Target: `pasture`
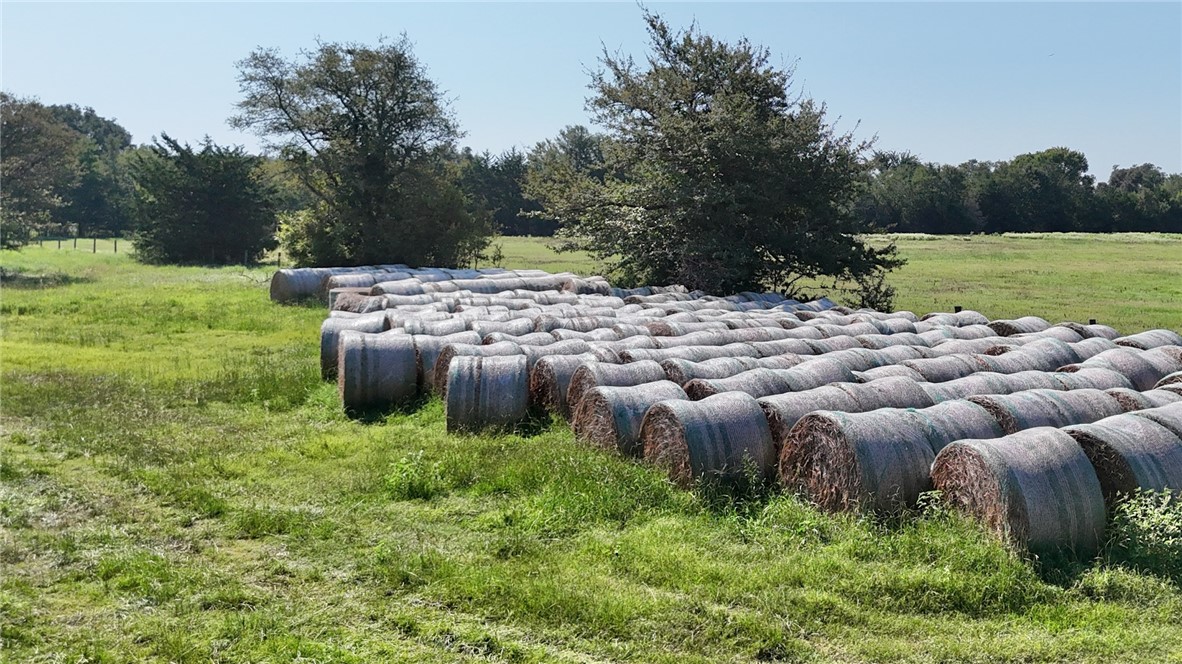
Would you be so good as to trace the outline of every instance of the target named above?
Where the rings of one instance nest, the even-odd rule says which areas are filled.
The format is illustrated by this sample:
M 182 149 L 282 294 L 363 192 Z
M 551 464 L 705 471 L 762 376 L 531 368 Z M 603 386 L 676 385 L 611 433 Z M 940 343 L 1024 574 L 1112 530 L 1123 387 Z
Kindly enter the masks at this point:
M 316 339 L 323 306 L 277 306 L 266 300 L 270 268 L 161 268 L 138 265 L 122 254 L 47 248 L 0 254 L 6 272 L 2 304 L 3 435 L 0 459 L 0 655 L 7 661 L 1004 661 L 1178 661 L 1182 656 L 1182 594 L 1177 576 L 1133 571 L 1106 554 L 1089 566 L 1020 560 L 969 521 L 936 509 L 888 522 L 825 515 L 787 495 L 730 496 L 678 489 L 650 468 L 576 444 L 567 426 L 541 424 L 526 435 L 448 436 L 440 401 L 364 423 L 343 416 L 334 386 L 319 382 Z M 1126 333 L 1157 326 L 1182 330 L 1182 236 L 1065 236 L 966 238 L 900 237 L 900 250 L 911 262 L 896 275 L 897 307 L 922 313 L 961 305 L 995 318 L 1036 314 L 1051 320 L 1095 318 Z M 505 266 L 593 272 L 587 257 L 552 254 L 539 239 L 504 238 Z

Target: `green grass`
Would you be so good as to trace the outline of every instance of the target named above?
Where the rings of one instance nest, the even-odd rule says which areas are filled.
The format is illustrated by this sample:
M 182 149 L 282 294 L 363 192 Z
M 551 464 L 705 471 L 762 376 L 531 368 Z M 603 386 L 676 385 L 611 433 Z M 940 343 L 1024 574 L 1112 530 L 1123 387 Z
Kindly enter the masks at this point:
M 889 524 L 823 515 L 785 495 L 731 504 L 677 489 L 646 467 L 578 446 L 564 426 L 552 425 L 535 435 L 448 436 L 440 402 L 367 425 L 341 415 L 333 386 L 319 383 L 316 356 L 321 307 L 280 307 L 267 302 L 266 270 L 146 267 L 128 261 L 121 242 L 120 255 L 38 248 L 0 254 L 0 266 L 22 278 L 6 280 L 0 301 L 2 431 L 0 454 L 0 660 L 13 662 L 480 661 L 1182 661 L 1182 596 L 1175 573 L 1159 573 L 1150 558 L 1047 570 L 1010 554 L 972 524 L 937 510 Z M 1179 323 L 1176 240 L 1135 242 L 1002 238 L 988 241 L 904 240 L 912 261 L 899 280 L 914 280 L 899 304 L 922 312 L 926 301 L 978 307 L 992 315 L 1020 315 L 1092 300 L 1096 317 L 1125 329 Z M 536 240 L 505 241 L 512 265 L 581 270 L 577 257 L 555 258 Z M 1123 298 L 1088 276 L 1104 261 L 1131 289 Z M 999 310 L 976 303 L 987 294 L 948 285 L 995 282 Z M 1021 275 L 1022 287 L 991 269 L 1008 246 L 1018 256 L 1005 273 Z M 1053 257 L 1073 242 L 1065 277 L 1055 280 Z M 1037 275 L 1014 265 L 1039 265 Z

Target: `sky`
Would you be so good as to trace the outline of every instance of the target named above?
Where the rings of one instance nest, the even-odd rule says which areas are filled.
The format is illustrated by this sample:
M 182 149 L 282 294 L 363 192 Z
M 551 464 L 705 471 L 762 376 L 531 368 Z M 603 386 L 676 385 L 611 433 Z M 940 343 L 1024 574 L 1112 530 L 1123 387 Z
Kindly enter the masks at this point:
M 795 67 L 792 89 L 825 104 L 838 128 L 876 141 L 876 149 L 905 150 L 937 163 L 1005 159 L 1059 145 L 1085 152 L 1093 175 L 1106 180 L 1112 167 L 1151 162 L 1172 173 L 1182 172 L 1182 1 L 1153 3 L 891 3 L 646 3 L 676 28 L 696 23 L 702 31 L 729 42 L 742 38 L 768 48 L 776 65 Z M 207 135 L 217 142 L 260 148 L 259 138 L 226 125 L 240 97 L 235 63 L 259 47 L 274 47 L 291 59 L 320 40 L 371 43 L 406 33 L 433 80 L 445 91 L 465 135 L 460 144 L 495 153 L 512 148 L 526 149 L 571 124 L 591 124 L 584 106 L 590 77 L 605 49 L 643 59 L 648 45 L 640 8 L 636 3 L 23 3 L 0 1 L 3 46 L 0 85 L 5 91 L 51 104 L 78 103 L 120 123 L 141 143 L 163 132 L 192 143 Z

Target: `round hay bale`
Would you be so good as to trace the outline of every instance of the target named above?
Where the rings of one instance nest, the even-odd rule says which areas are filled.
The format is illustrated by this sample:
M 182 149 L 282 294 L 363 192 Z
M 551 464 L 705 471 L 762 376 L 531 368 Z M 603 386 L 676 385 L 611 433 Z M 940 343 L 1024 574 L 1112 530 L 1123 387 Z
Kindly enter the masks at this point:
M 1012 545 L 1038 553 L 1070 551 L 1086 559 L 1096 552 L 1103 537 L 1106 517 L 1103 492 L 1095 472 L 1083 450 L 1068 434 L 1053 428 L 1037 428 L 993 440 L 963 440 L 951 444 L 938 454 L 932 467 L 933 484 L 949 505 L 979 520 Z
M 868 510 L 890 513 L 914 506 L 920 493 L 930 488 L 929 471 L 934 455 L 918 423 L 892 410 L 861 413 L 818 411 L 804 416 L 793 428 L 779 458 L 779 474 L 781 482 L 800 491 L 812 502 L 827 511 L 857 511 Z
M 867 383 L 889 377 L 902 377 L 907 378 L 916 382 L 924 382 L 927 380 L 917 371 L 904 365 L 897 364 L 871 368 L 865 371 L 854 371 L 852 372 L 858 382 Z
M 622 353 L 627 350 L 640 349 L 649 350 L 655 348 L 651 337 L 636 336 L 638 337 L 629 337 L 614 341 L 592 341 L 588 342 L 592 347 L 612 350 L 613 352 Z
M 531 407 L 549 412 L 566 420 L 570 419 L 571 411 L 566 400 L 570 381 L 577 369 L 584 365 L 598 361 L 597 355 L 589 353 L 574 355 L 555 355 L 540 358 L 530 370 L 529 381 L 529 394 Z
M 1026 340 L 1034 340 L 1048 338 L 1053 338 L 1068 343 L 1075 343 L 1080 341 L 1086 337 L 1069 327 L 1060 325 L 1054 325 L 1045 330 L 1038 332 L 1013 335 L 1011 338 Z
M 685 392 L 691 400 L 701 400 L 717 394 L 731 392 L 742 392 L 756 398 L 775 394 L 780 394 L 792 391 L 793 384 L 785 371 L 761 368 L 756 368 L 726 378 L 712 379 L 692 379 L 684 385 Z
M 270 282 L 270 300 L 277 302 L 290 302 L 311 297 L 320 292 L 324 281 L 335 273 L 332 268 L 295 268 L 293 269 L 281 269 L 274 273 Z
M 320 329 L 320 362 L 322 379 L 327 381 L 336 379 L 338 367 L 338 354 L 340 334 L 346 330 L 351 330 L 364 333 L 378 333 L 387 330 L 387 322 L 385 316 L 379 312 L 375 315 L 369 314 L 352 318 L 331 317 L 324 320 Z
M 410 278 L 410 274 L 402 273 L 372 272 L 359 272 L 343 274 L 331 275 L 324 280 L 320 287 L 325 293 L 337 288 L 365 288 L 368 292 L 379 278 L 383 281 L 392 281 L 401 278 Z
M 1155 384 L 1154 388 L 1160 388 L 1167 385 L 1182 384 L 1182 371 L 1176 371 L 1165 376 Z
M 1178 394 L 1165 390 L 1158 389 L 1141 392 L 1131 389 L 1118 387 L 1104 390 L 1111 396 L 1115 398 L 1126 412 L 1162 407 L 1182 400 L 1182 394 Z
M 1036 389 L 1049 389 L 1060 390 L 1064 389 L 1062 383 L 1057 380 L 1054 374 L 1035 371 L 1028 371 L 1011 374 L 1001 374 L 993 372 L 981 372 L 958 379 L 941 383 L 925 383 L 920 385 L 936 403 L 978 395 L 1003 395 Z
M 695 332 L 714 330 L 726 330 L 731 328 L 725 323 L 720 321 L 704 322 L 678 322 L 666 319 L 647 323 L 645 326 L 653 336 L 681 336 Z
M 503 356 L 454 356 L 447 372 L 446 407 L 447 432 L 467 431 L 474 432 L 489 428 L 509 428 L 528 418 L 528 370 L 524 355 Z
M 565 341 L 559 341 L 543 346 L 521 346 L 522 352 L 527 358 L 530 369 L 540 358 L 555 355 L 574 355 L 588 353 L 592 353 L 593 349 L 587 342 L 579 340 L 569 340 Z
M 1099 390 L 1087 389 L 1064 391 L 1037 389 L 1005 395 L 973 395 L 966 399 L 985 408 L 996 418 L 1003 430 L 1010 434 L 1023 430 L 1048 426 L 1059 427 L 1093 422 L 1125 411 L 1114 397 Z
M 792 391 L 801 391 L 833 383 L 844 382 L 857 382 L 852 372 L 841 364 L 821 357 L 807 360 L 794 367 L 782 372 L 789 380 L 792 385 Z
M 900 332 L 901 333 L 889 334 L 858 335 L 854 337 L 863 347 L 871 349 L 882 349 L 893 346 L 905 346 L 928 347 L 928 343 L 923 338 L 917 334 L 912 333 Z
M 1095 338 L 1102 338 L 1112 340 L 1117 338 L 1121 335 L 1115 329 L 1108 326 L 1095 324 L 1087 325 L 1069 321 L 1058 323 L 1058 326 L 1066 327 L 1076 332 L 1084 339 Z
M 826 338 L 824 333 L 818 326 L 812 325 L 804 325 L 802 326 L 784 330 L 788 333 L 788 338 L 805 340 L 806 339 L 816 340 Z
M 939 325 L 943 325 L 955 327 L 960 327 L 974 325 L 988 325 L 989 319 L 979 312 L 971 310 L 963 310 L 955 313 L 930 313 L 923 316 L 920 320 Z
M 1106 503 L 1112 505 L 1142 489 L 1152 491 L 1172 490 L 1182 496 L 1182 441 L 1177 434 L 1150 419 L 1123 413 L 1094 423 L 1070 426 L 1061 429 L 1080 445 L 1096 472 Z
M 856 336 L 835 336 L 830 338 L 820 339 L 804 339 L 805 344 L 812 350 L 812 354 L 820 355 L 842 350 L 861 349 L 862 347 Z
M 575 437 L 601 449 L 615 451 L 625 456 L 640 457 L 643 449 L 640 443 L 641 426 L 646 413 L 654 404 L 677 399 L 687 399 L 683 390 L 677 384 L 667 381 L 658 381 L 632 386 L 597 386 L 586 391 L 574 407 L 572 425 Z M 575 404 L 568 396 L 568 404 Z
M 645 460 L 666 471 L 673 481 L 682 486 L 689 486 L 696 480 L 706 478 L 723 481 L 740 480 L 752 471 L 762 479 L 770 478 L 775 462 L 774 447 L 767 421 L 757 401 L 751 396 L 740 393 L 718 394 L 699 401 L 671 400 L 663 401 L 652 406 L 644 417 L 640 436 Z
M 406 402 L 417 394 L 415 347 L 411 335 L 389 332 L 372 334 L 351 330 L 342 330 L 339 336 L 337 381 L 340 399 L 346 412 L 354 413 L 374 408 L 384 408 Z
M 572 413 L 578 406 L 584 395 L 590 390 L 596 387 L 626 387 L 662 381 L 666 379 L 665 371 L 661 364 L 650 360 L 643 360 L 622 364 L 588 364 L 578 368 L 571 377 L 567 390 L 566 401 Z
M 758 357 L 758 352 L 746 344 L 729 344 L 725 346 L 690 346 L 667 348 L 646 349 L 640 348 L 628 349 L 621 352 L 622 359 L 626 362 L 633 362 L 643 359 L 661 361 L 665 359 L 678 358 L 686 359 L 698 362 L 721 357 Z
M 860 407 L 855 397 L 849 392 L 834 385 L 828 385 L 801 392 L 777 394 L 759 398 L 758 401 L 768 421 L 774 444 L 779 456 L 783 458 L 783 447 L 789 439 L 789 433 L 800 419 L 812 411 L 825 410 L 847 412 L 860 412 Z
M 932 345 L 930 351 L 933 357 L 957 354 L 976 354 L 1001 355 L 1021 347 L 1021 342 L 1013 339 L 1000 337 L 987 337 L 979 339 L 944 339 Z
M 1162 378 L 1169 373 L 1152 361 L 1153 357 L 1146 354 L 1150 351 L 1139 351 L 1135 349 L 1122 347 L 1102 352 L 1086 360 L 1079 365 L 1063 367 L 1063 371 L 1077 371 L 1082 368 L 1089 367 L 1098 367 L 1111 369 L 1127 377 L 1132 383 L 1134 388 L 1142 391 L 1151 389 Z
M 1062 389 L 1071 390 L 1088 388 L 1106 390 L 1114 388 L 1131 388 L 1132 384 L 1125 376 L 1113 370 L 1096 367 L 1088 367 L 1075 372 L 1058 372 L 1044 375 L 1052 376 L 1062 387 Z
M 651 337 L 651 332 L 646 326 L 637 324 L 619 322 L 610 329 L 617 334 L 620 339 L 635 337 L 639 336 L 644 337 Z
M 412 279 L 407 279 L 375 283 L 371 290 L 371 295 L 387 295 L 406 296 L 421 295 L 429 292 L 421 278 L 416 278 Z
M 954 354 L 946 356 L 903 361 L 901 364 L 916 371 L 928 382 L 944 382 L 964 377 L 980 371 L 990 371 L 990 366 L 984 361 L 985 356 L 966 354 Z
M 1159 407 L 1130 413 L 1130 415 L 1147 418 L 1167 428 L 1177 435 L 1182 436 L 1182 401 L 1172 403 Z
M 534 322 L 528 318 L 516 318 L 503 321 L 473 320 L 468 323 L 468 329 L 478 333 L 482 338 L 487 335 L 496 332 L 517 336 L 525 335 L 534 331 Z
M 833 386 L 848 393 L 856 400 L 859 412 L 866 412 L 883 408 L 926 408 L 936 404 L 923 388 L 922 384 L 908 378 L 900 377 L 889 377 L 869 383 L 834 383 Z
M 416 373 L 419 392 L 428 393 L 433 393 L 437 392 L 440 381 L 436 379 L 435 371 L 438 358 L 443 349 L 449 344 L 478 345 L 481 340 L 476 332 L 466 331 L 446 336 L 415 335 L 412 337 L 416 352 Z
M 354 301 L 365 300 L 371 297 L 368 293 L 368 289 L 364 288 L 357 288 L 337 287 L 329 290 L 327 297 L 329 310 L 331 311 L 336 309 L 337 302 L 342 296 L 346 295 Z
M 1073 351 L 1083 360 L 1090 358 L 1104 351 L 1119 347 L 1112 341 L 1102 337 L 1092 337 L 1070 345 Z
M 1042 332 L 1050 328 L 1051 324 L 1046 320 L 1036 316 L 1027 316 L 1016 319 L 1010 320 L 1001 319 L 988 322 L 987 326 L 993 330 L 997 335 L 1006 337 L 1020 334 Z
M 758 358 L 738 357 L 732 358 L 728 357 L 714 359 L 698 362 L 677 358 L 668 359 L 660 362 L 668 380 L 683 386 L 696 378 L 724 378 L 736 375 L 746 371 L 760 367 Z
M 810 346 L 807 340 L 799 339 L 782 339 L 778 340 L 750 342 L 748 345 L 756 350 L 760 357 L 778 356 L 787 354 L 802 355 L 811 355 L 815 354 L 814 348 Z
M 401 326 L 408 334 L 421 335 L 444 336 L 466 331 L 468 326 L 464 320 L 456 319 L 450 319 L 438 321 L 408 320 Z
M 981 406 L 965 400 L 951 400 L 921 409 L 904 409 L 898 410 L 902 415 L 919 423 L 922 427 L 924 435 L 934 454 L 938 454 L 947 445 L 958 440 L 967 439 L 985 439 L 1002 437 L 1006 434 L 991 413 Z
M 433 375 L 435 381 L 434 392 L 445 396 L 448 383 L 448 369 L 454 357 L 463 356 L 483 357 L 524 355 L 523 348 L 511 342 L 501 342 L 487 345 L 454 343 L 443 346 L 439 353 L 434 366 Z
M 513 335 L 495 332 L 484 336 L 479 342 L 485 345 L 508 341 L 514 343 L 520 346 L 528 345 L 533 346 L 544 346 L 552 344 L 558 341 L 555 337 L 548 333 L 538 332 L 534 332 L 521 335 Z
M 1117 338 L 1113 341 L 1118 345 L 1144 350 L 1164 346 L 1182 346 L 1182 336 L 1172 330 L 1160 329 L 1154 329 L 1135 334 Z
M 338 295 L 332 302 L 331 306 L 334 310 L 338 310 L 359 313 L 369 313 L 386 309 L 387 305 L 383 296 L 372 296 L 355 292 L 347 291 Z
M 613 328 L 598 328 L 585 332 L 560 328 L 553 330 L 549 333 L 553 338 L 560 341 L 567 340 L 600 341 L 616 341 L 622 338 Z
M 880 333 L 888 335 L 904 333 L 916 333 L 914 322 L 903 318 L 885 318 L 869 321 L 870 324 L 877 328 Z

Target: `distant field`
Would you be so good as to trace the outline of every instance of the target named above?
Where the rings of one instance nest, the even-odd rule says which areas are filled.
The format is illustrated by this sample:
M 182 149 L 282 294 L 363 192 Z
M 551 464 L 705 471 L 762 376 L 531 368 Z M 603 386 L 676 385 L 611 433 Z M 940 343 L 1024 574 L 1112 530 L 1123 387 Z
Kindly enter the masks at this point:
M 889 279 L 898 291 L 896 307 L 921 313 L 950 310 L 957 305 L 977 310 L 994 319 L 1034 314 L 1055 322 L 1067 320 L 1086 321 L 1093 318 L 1127 332 L 1160 327 L 1182 330 L 1182 235 L 1146 234 L 1030 234 L 997 236 L 895 236 L 900 253 L 909 262 Z M 549 249 L 544 238 L 502 238 L 505 265 L 587 273 L 603 269 L 582 253 L 558 254 Z
M 938 509 L 889 521 L 828 516 L 786 494 L 728 497 L 676 488 L 653 469 L 576 443 L 567 425 L 555 422 L 530 435 L 448 436 L 439 400 L 365 424 L 342 415 L 335 386 L 320 382 L 317 357 L 322 305 L 280 306 L 267 301 L 269 269 L 144 267 L 130 260 L 120 242 L 120 254 L 39 247 L 0 254 L 5 274 L 0 305 L 0 662 L 770 662 L 1182 662 L 1182 594 L 1177 577 L 1128 569 L 1108 559 L 1044 569 L 1009 552 L 974 524 Z M 1156 324 L 1180 328 L 1179 238 L 908 239 L 900 244 L 913 263 L 899 275 L 900 306 L 920 311 L 959 304 L 997 315 L 1093 316 L 1127 330 Z M 537 240 L 505 240 L 510 266 L 579 268 L 579 261 L 554 256 Z

